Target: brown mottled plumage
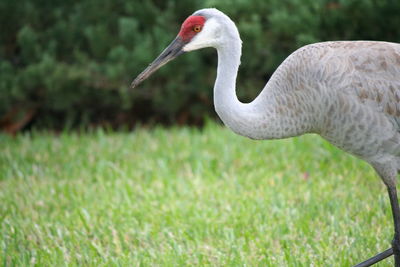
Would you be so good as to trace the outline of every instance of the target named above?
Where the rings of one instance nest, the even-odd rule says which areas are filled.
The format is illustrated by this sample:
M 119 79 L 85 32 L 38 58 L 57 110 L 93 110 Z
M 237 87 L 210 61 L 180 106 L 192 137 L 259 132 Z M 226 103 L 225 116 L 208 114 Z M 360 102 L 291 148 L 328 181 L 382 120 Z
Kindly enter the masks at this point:
M 299 119 L 302 123 L 291 122 L 298 126 L 293 128 L 295 135 L 310 132 L 317 133 L 338 147 L 367 161 L 374 166 L 385 182 L 395 183 L 396 175 L 386 176 L 380 173 L 381 168 L 391 169 L 390 173 L 396 173 L 400 168 L 400 45 L 395 43 L 366 41 L 341 41 L 337 42 L 325 42 L 308 45 L 296 51 L 285 60 L 272 76 L 265 89 L 256 100 L 260 102 L 268 102 L 268 99 L 275 98 L 276 103 L 282 103 L 276 109 L 278 116 Z M 287 132 L 284 123 L 280 128 L 282 132 Z M 277 138 L 282 137 L 278 134 Z

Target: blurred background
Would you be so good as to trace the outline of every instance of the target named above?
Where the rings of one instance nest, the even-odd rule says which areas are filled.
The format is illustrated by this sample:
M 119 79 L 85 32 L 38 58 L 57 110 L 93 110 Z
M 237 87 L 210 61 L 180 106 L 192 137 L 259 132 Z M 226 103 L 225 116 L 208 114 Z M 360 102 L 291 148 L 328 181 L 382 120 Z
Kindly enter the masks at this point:
M 400 42 L 400 0 L 246 0 L 85 0 L 0 0 L 0 128 L 4 131 L 11 133 L 32 129 L 48 129 L 56 131 L 64 129 L 83 129 L 95 127 L 132 128 L 136 125 L 171 124 L 187 124 L 201 126 L 205 118 L 215 117 L 212 101 L 212 88 L 216 73 L 216 52 L 212 49 L 185 54 L 158 71 L 155 75 L 133 91 L 128 90 L 130 82 L 174 39 L 184 19 L 199 8 L 216 7 L 231 17 L 239 28 L 243 42 L 243 56 L 238 81 L 238 95 L 242 102 L 251 101 L 259 92 L 278 65 L 294 50 L 306 44 L 329 40 L 379 40 Z

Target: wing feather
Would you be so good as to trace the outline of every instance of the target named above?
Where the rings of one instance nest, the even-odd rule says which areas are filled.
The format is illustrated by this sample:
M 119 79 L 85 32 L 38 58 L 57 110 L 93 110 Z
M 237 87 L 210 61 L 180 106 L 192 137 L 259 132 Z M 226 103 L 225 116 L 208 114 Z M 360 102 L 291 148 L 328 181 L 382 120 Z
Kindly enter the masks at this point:
M 346 91 L 345 93 L 354 95 L 361 103 L 369 106 L 381 112 L 396 124 L 398 131 L 400 131 L 400 44 L 381 42 L 351 42 L 346 46 L 346 42 L 342 42 L 341 46 L 342 50 L 341 61 L 346 63 L 346 68 L 343 72 L 341 84 L 341 88 Z M 340 43 L 335 44 L 340 46 Z

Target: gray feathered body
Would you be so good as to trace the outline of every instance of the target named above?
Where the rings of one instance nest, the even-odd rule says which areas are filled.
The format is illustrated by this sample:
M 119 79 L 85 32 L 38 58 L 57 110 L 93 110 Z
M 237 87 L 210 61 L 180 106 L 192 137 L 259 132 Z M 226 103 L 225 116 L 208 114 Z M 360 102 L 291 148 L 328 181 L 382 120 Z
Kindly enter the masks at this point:
M 268 113 L 278 118 L 274 121 L 276 125 L 274 133 L 270 133 L 269 138 L 279 138 L 289 132 L 293 136 L 308 132 L 319 134 L 336 146 L 369 162 L 384 176 L 384 172 L 397 172 L 400 168 L 400 45 L 395 43 L 364 41 L 345 41 L 341 42 L 327 42 L 308 45 L 296 51 L 283 62 L 273 75 L 264 89 L 254 102 L 260 109 L 264 102 L 269 104 Z

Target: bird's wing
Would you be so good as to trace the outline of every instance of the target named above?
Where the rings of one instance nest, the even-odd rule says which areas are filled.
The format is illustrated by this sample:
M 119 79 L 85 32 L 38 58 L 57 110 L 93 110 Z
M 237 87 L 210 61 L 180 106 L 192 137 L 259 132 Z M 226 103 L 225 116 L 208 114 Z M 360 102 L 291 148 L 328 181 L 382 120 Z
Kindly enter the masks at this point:
M 346 71 L 345 77 L 347 77 L 346 93 L 350 93 L 363 104 L 367 105 L 382 113 L 395 123 L 396 128 L 400 131 L 400 44 L 380 42 L 365 42 L 360 47 L 356 47 L 352 49 L 347 49 L 348 54 L 344 53 L 349 67 Z

